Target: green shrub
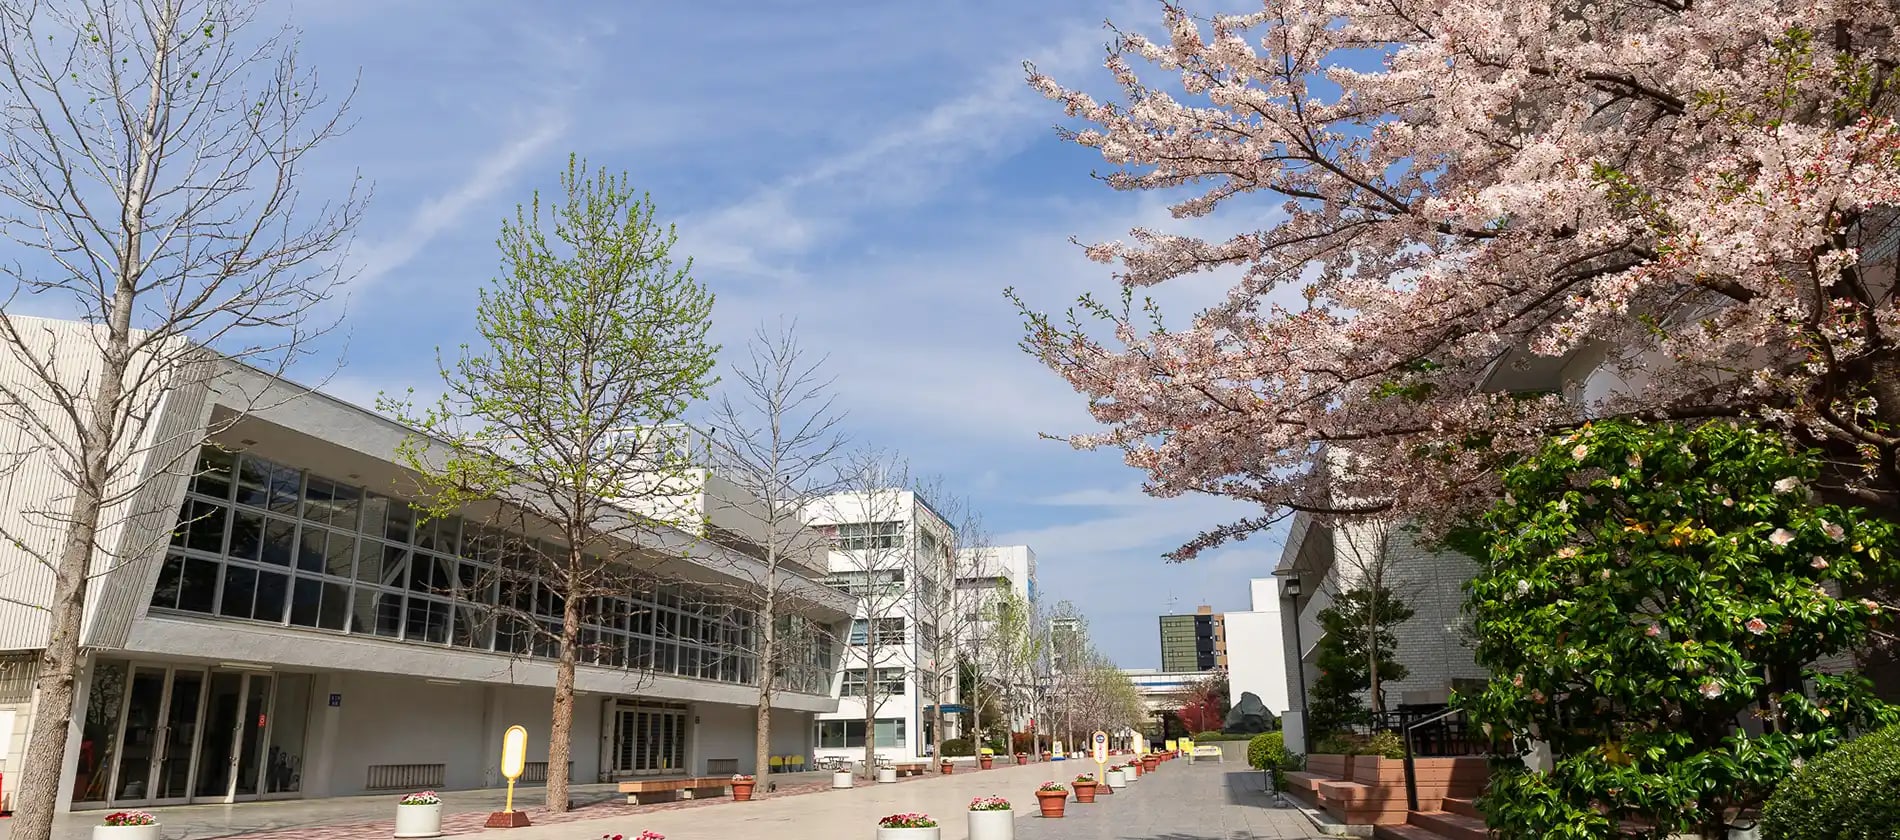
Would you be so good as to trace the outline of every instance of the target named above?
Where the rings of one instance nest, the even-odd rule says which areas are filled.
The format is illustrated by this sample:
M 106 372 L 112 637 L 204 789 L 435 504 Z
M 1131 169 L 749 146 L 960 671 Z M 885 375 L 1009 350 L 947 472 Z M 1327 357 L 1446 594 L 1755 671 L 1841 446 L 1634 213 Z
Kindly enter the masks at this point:
M 1274 790 L 1285 790 L 1285 772 L 1299 769 L 1303 764 L 1302 758 L 1285 749 L 1282 732 L 1270 732 L 1253 736 L 1248 743 L 1247 755 L 1249 766 L 1272 773 Z
M 1768 801 L 1763 813 L 1762 828 L 1764 840 L 1900 840 L 1900 799 L 1893 795 L 1900 787 L 1900 726 L 1891 726 L 1853 740 L 1807 763 L 1782 783 Z
M 1228 733 L 1216 731 L 1207 731 L 1192 735 L 1191 740 L 1195 743 L 1208 743 L 1238 741 L 1250 741 L 1255 735 L 1239 733 Z
M 973 755 L 973 747 L 970 740 L 963 738 L 951 738 L 943 741 L 941 747 L 941 756 L 946 757 L 967 757 Z
M 1362 755 L 1377 755 L 1389 759 L 1403 759 L 1405 754 L 1403 738 L 1396 732 L 1382 731 L 1370 736 L 1355 754 Z
M 1361 751 L 1361 747 L 1365 742 L 1365 737 L 1353 733 L 1341 732 L 1334 732 L 1323 737 L 1314 745 L 1313 752 L 1317 754 L 1327 754 L 1354 755 Z

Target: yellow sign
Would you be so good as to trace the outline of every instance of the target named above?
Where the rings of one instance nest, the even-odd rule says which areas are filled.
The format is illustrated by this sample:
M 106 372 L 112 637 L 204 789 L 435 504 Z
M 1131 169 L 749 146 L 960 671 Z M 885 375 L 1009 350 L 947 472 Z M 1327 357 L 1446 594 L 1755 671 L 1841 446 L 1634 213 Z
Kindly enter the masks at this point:
M 1164 752 L 1174 752 L 1177 748 L 1177 741 L 1172 739 L 1164 741 Z
M 517 725 L 509 728 L 504 734 L 501 765 L 501 775 L 510 781 L 514 781 L 524 772 L 527 740 L 527 734 L 524 727 Z
M 508 790 L 503 813 L 512 813 L 512 799 L 516 781 L 524 772 L 527 743 L 527 733 L 524 727 L 516 725 L 510 727 L 504 734 L 501 764 L 501 773 L 508 782 Z

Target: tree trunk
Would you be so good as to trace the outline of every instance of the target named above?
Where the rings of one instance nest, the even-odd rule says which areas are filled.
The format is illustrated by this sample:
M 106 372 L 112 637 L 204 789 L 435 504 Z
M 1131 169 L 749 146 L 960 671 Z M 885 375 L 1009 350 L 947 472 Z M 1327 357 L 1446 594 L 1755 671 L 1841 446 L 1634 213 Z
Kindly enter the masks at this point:
M 874 782 L 877 770 L 875 725 L 878 683 L 875 664 L 876 654 L 875 620 L 867 620 L 864 693 L 864 777 Z
M 546 789 L 546 806 L 551 812 L 562 813 L 569 810 L 569 765 L 573 722 L 576 658 L 581 620 L 580 605 L 582 600 L 578 578 L 579 566 L 570 565 L 566 595 L 563 605 L 563 616 L 552 705 Z M 583 562 L 576 551 L 570 559 L 571 564 Z
M 98 492 L 82 486 L 75 498 L 74 510 L 55 574 L 54 600 L 50 614 L 48 643 L 40 659 L 40 670 L 36 683 L 37 701 L 27 742 L 28 750 L 15 800 L 19 805 L 11 820 L 10 837 L 16 840 L 50 840 L 72 713 L 89 561 L 98 523 Z
M 762 628 L 757 659 L 758 700 L 755 715 L 754 774 L 764 776 L 770 772 L 772 702 L 776 686 L 777 640 L 777 626 L 773 614 L 773 592 L 768 586 L 757 621 Z M 762 784 L 754 787 L 754 799 L 762 799 L 770 786 Z

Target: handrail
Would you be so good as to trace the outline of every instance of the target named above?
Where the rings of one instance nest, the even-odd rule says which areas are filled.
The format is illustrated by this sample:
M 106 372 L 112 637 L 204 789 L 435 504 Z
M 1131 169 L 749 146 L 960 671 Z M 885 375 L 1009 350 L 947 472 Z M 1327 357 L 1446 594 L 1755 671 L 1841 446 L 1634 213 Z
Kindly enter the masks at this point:
M 1419 807 L 1415 770 L 1412 730 L 1439 722 L 1464 712 L 1463 708 L 1450 708 L 1423 720 L 1408 724 L 1403 727 L 1403 741 L 1404 751 L 1403 762 L 1408 810 L 1417 811 Z

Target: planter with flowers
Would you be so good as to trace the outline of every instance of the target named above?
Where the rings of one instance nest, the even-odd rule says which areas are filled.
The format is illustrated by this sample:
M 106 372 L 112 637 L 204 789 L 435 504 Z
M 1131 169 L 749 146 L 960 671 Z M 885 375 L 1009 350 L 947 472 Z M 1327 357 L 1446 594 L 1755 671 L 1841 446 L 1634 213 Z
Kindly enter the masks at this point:
M 665 840 L 664 835 L 648 830 L 630 839 L 631 840 Z M 601 836 L 601 840 L 630 840 L 625 835 L 608 833 Z
M 442 800 L 434 791 L 407 794 L 399 801 L 393 837 L 400 838 L 432 838 L 441 836 Z
M 160 825 L 154 815 L 141 811 L 122 811 L 109 814 L 105 817 L 104 824 L 93 827 L 92 840 L 158 840 Z
M 1092 775 L 1077 775 L 1071 784 L 1075 791 L 1077 801 L 1081 803 L 1091 803 L 1095 802 L 1097 782 Z
M 877 840 L 940 840 L 940 829 L 937 822 L 926 814 L 916 813 L 904 813 L 884 817 L 880 820 L 876 836 Z
M 831 788 L 834 789 L 848 789 L 854 787 L 854 775 L 852 771 L 848 769 L 833 770 Z
M 1143 773 L 1151 773 L 1155 772 L 1159 760 L 1157 756 L 1150 754 L 1142 757 L 1140 761 L 1141 769 Z
M 1020 766 L 1026 764 L 1028 761 L 1027 753 L 1023 752 L 1015 752 L 1014 757 L 1015 763 Z
M 755 776 L 743 774 L 734 774 L 731 778 L 732 797 L 736 801 L 751 801 L 756 784 Z
M 968 840 L 1013 840 L 1014 813 L 1009 801 L 1001 797 L 987 796 L 974 798 L 969 804 L 968 815 Z
M 988 749 L 983 749 L 979 755 L 979 761 L 980 769 L 985 770 L 993 769 L 994 756 L 992 751 Z
M 1042 816 L 1046 818 L 1060 818 L 1064 816 L 1066 803 L 1069 792 L 1066 787 L 1056 781 L 1046 781 L 1036 792 L 1039 806 Z
M 948 758 L 941 759 L 940 768 L 941 775 L 951 775 L 953 772 L 953 765 L 952 760 Z
M 1111 765 L 1105 774 L 1104 784 L 1111 792 L 1115 789 L 1126 787 L 1128 782 L 1127 774 L 1122 765 Z

